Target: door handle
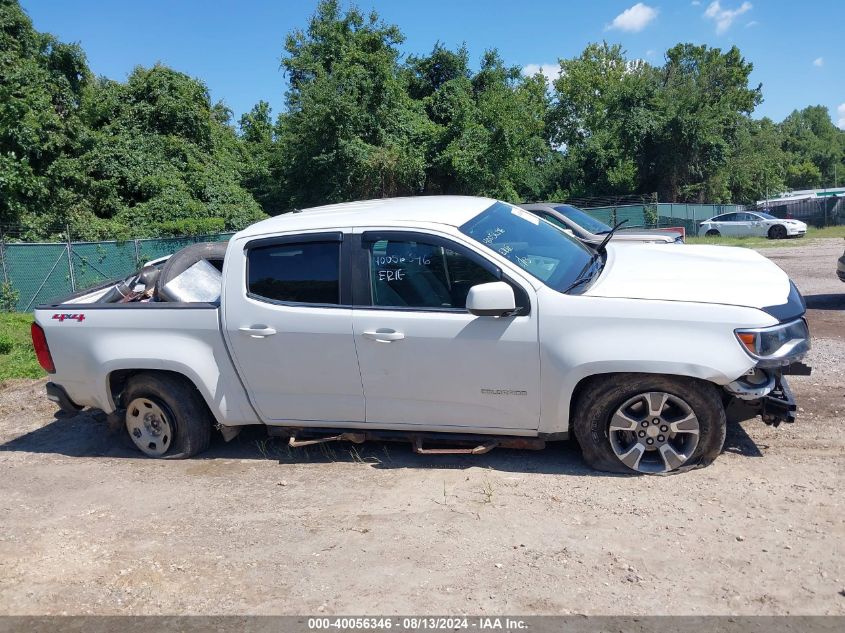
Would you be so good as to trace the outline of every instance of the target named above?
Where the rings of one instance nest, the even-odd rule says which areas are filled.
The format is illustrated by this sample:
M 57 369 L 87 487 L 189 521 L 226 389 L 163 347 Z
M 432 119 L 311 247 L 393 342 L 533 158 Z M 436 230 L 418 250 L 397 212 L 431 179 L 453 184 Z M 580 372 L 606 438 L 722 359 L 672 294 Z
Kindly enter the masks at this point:
M 381 342 L 387 343 L 404 339 L 404 333 L 391 330 L 377 330 L 375 331 L 364 331 L 363 336 L 369 339 Z
M 243 327 L 239 328 L 239 331 L 245 334 L 247 334 L 253 338 L 264 338 L 276 334 L 276 330 L 271 327 Z

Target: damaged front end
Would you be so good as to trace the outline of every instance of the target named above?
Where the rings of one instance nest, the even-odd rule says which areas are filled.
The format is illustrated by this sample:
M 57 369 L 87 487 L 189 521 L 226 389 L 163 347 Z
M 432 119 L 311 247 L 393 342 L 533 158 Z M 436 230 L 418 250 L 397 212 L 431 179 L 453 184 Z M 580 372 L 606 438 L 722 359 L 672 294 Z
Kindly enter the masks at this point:
M 803 363 L 797 362 L 776 370 L 755 368 L 748 374 L 724 387 L 727 399 L 726 412 L 729 420 L 738 421 L 750 419 L 759 415 L 766 424 L 777 427 L 782 423 L 794 423 L 796 418 L 797 405 L 785 375 L 810 375 L 812 369 Z
M 801 361 L 810 349 L 810 336 L 808 324 L 803 315 L 804 304 L 802 299 L 799 304 L 803 310 L 798 318 L 793 317 L 774 326 L 748 329 L 737 329 L 735 333 L 738 341 L 755 362 L 755 366 L 744 375 L 724 387 L 727 395 L 726 409 L 729 419 L 743 420 L 760 415 L 765 423 L 776 427 L 783 422 L 792 423 L 796 420 L 797 406 L 785 376 L 790 375 L 810 375 L 812 369 Z

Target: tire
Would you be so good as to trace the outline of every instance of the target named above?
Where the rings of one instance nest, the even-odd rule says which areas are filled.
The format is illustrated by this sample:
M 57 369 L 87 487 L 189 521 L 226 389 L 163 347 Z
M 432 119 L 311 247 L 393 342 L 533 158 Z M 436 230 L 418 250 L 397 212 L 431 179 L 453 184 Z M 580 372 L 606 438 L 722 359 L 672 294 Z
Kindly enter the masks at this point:
M 785 239 L 787 236 L 787 232 L 786 228 L 782 225 L 774 225 L 769 229 L 768 234 L 769 239 Z
M 200 453 L 209 447 L 212 427 L 212 417 L 196 388 L 185 378 L 172 374 L 166 375 L 150 373 L 142 373 L 131 377 L 123 393 L 122 401 L 125 405 L 124 425 L 131 441 L 140 451 L 151 457 L 166 459 L 184 459 Z
M 176 252 L 163 265 L 156 281 L 156 296 L 161 300 L 178 302 L 179 298 L 170 294 L 165 286 L 183 272 L 201 260 L 206 260 L 221 270 L 228 244 L 227 242 L 204 242 L 190 245 Z
M 720 233 L 717 229 L 711 229 L 707 231 L 705 235 L 708 237 L 720 237 Z
M 710 464 L 721 453 L 726 433 L 726 413 L 717 387 L 705 381 L 688 378 L 647 374 L 608 374 L 593 379 L 581 393 L 576 402 L 573 431 L 581 447 L 584 459 L 593 468 L 607 472 L 647 474 L 667 474 L 681 472 Z M 627 436 L 635 444 L 641 444 L 642 450 L 635 469 L 625 463 L 619 455 L 627 449 L 620 447 L 620 436 Z M 646 408 L 648 400 L 639 400 L 647 394 L 658 394 L 667 396 L 658 425 Z M 628 402 L 633 402 L 623 419 L 636 421 L 636 430 L 619 431 L 617 414 Z M 697 421 L 697 435 L 693 432 L 689 418 L 680 403 L 687 406 Z M 654 446 L 645 447 L 652 430 L 642 424 L 655 425 Z M 641 403 L 646 416 L 641 419 L 632 413 Z M 679 455 L 685 458 L 680 464 L 670 464 L 673 450 L 675 456 Z M 684 425 L 688 430 L 673 427 L 664 434 L 659 429 L 669 429 L 665 425 Z M 633 449 L 624 453 L 629 461 L 638 451 Z M 673 422 L 673 414 L 682 416 Z M 670 446 L 672 450 L 664 449 L 664 445 Z M 612 430 L 611 422 L 618 428 Z

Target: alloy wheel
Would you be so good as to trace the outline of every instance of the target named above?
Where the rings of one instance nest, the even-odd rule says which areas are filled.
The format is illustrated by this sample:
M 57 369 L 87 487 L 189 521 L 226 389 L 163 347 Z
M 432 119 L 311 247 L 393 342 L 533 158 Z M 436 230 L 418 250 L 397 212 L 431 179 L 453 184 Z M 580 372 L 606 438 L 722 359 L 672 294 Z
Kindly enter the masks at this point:
M 677 469 L 689 460 L 698 445 L 700 433 L 699 421 L 693 410 L 683 399 L 665 392 L 645 392 L 628 399 L 616 411 L 609 421 L 608 434 L 612 450 L 618 459 L 627 467 L 640 473 L 662 473 Z

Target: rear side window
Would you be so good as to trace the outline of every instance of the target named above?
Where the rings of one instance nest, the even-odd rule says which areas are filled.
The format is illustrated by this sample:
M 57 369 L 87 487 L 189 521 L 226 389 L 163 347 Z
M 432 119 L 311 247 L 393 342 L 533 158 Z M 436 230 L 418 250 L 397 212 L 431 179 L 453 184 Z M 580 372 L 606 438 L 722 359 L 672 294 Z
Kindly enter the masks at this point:
M 250 295 L 258 298 L 282 302 L 336 305 L 340 303 L 340 286 L 339 282 L 340 242 L 310 242 L 298 244 L 280 244 L 257 247 L 248 251 L 248 271 L 247 288 Z

